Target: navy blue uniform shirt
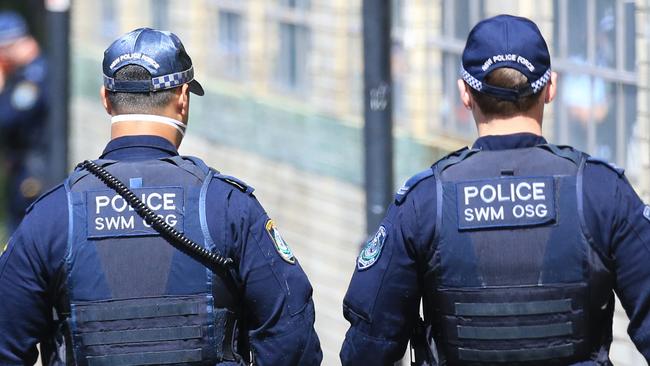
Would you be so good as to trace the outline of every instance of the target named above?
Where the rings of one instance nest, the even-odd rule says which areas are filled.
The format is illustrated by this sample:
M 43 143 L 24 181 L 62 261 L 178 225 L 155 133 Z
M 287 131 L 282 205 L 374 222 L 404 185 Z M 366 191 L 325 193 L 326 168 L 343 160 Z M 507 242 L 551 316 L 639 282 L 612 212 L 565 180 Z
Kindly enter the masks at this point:
M 255 197 L 222 180 L 214 179 L 208 189 L 207 216 L 210 233 L 216 238 L 224 224 L 215 222 L 215 210 L 226 210 L 229 231 L 225 233 L 225 256 L 233 258 L 238 267 L 240 290 L 245 303 L 249 337 L 254 356 L 258 365 L 319 365 L 322 357 L 318 338 L 313 327 L 314 315 L 311 285 L 299 264 L 290 264 L 282 260 L 265 228 L 268 216 Z M 8 243 L 0 259 L 0 355 L 0 365 L 34 364 L 37 356 L 36 344 L 51 338 L 55 325 L 51 311 L 62 291 L 54 287 L 54 278 L 63 264 L 67 238 L 68 213 L 65 189 L 61 185 L 47 194 L 34 205 Z M 173 145 L 163 138 L 152 136 L 129 136 L 115 139 L 109 143 L 101 157 L 114 160 L 137 160 L 154 159 L 178 154 Z M 216 204 L 225 194 L 228 198 L 226 208 Z
M 344 316 L 351 324 L 340 353 L 343 365 L 387 365 L 402 357 L 412 329 L 418 317 L 420 300 L 423 295 L 422 281 L 433 273 L 424 265 L 435 249 L 436 186 L 435 177 L 431 176 L 424 179 L 411 190 L 401 204 L 391 206 L 382 224 L 387 230 L 382 251 L 376 262 L 363 271 L 355 270 L 344 301 Z M 615 285 L 614 289 L 630 319 L 629 335 L 636 346 L 646 358 L 650 358 L 650 244 L 650 210 L 639 198 L 624 176 L 602 163 L 588 162 L 584 172 L 584 213 L 588 228 L 601 252 L 610 260 Z M 474 145 L 475 149 L 492 150 L 524 148 L 547 143 L 543 138 L 529 133 L 501 136 L 487 136 L 479 138 Z M 604 330 L 611 324 L 602 324 Z

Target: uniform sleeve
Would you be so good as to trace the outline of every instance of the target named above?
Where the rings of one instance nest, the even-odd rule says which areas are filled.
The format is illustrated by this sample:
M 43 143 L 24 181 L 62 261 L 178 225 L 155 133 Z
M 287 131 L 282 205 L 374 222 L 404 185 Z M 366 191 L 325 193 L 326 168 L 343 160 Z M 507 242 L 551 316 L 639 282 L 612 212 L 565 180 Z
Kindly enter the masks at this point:
M 0 365 L 16 365 L 35 364 L 38 355 L 36 344 L 47 341 L 52 334 L 55 326 L 52 316 L 52 309 L 56 294 L 51 281 L 64 256 L 67 234 L 67 213 L 64 194 L 54 194 L 52 198 L 47 200 L 40 205 L 42 209 L 34 210 L 28 214 L 10 239 L 0 260 Z M 52 216 L 47 212 L 58 212 Z
M 408 199 L 399 206 L 391 206 L 377 233 L 371 236 L 358 258 L 356 267 L 343 303 L 344 316 L 350 323 L 340 354 L 342 365 L 389 365 L 401 359 L 419 313 L 420 287 L 418 283 L 417 256 L 414 246 L 414 227 L 419 227 L 416 223 L 416 210 L 412 199 Z M 378 248 L 382 239 L 382 231 L 386 231 L 382 247 Z
M 643 203 L 625 178 L 604 167 L 592 165 L 586 167 L 585 180 L 598 183 L 585 186 L 585 201 L 586 217 L 590 232 L 597 243 L 604 243 L 606 252 L 613 262 L 613 268 L 616 277 L 615 290 L 630 320 L 628 332 L 633 342 L 646 359 L 650 358 L 650 208 Z
M 314 328 L 314 306 L 312 298 L 312 288 L 306 275 L 278 230 L 255 199 L 250 199 L 248 213 L 242 224 L 242 243 L 238 260 L 240 278 L 242 282 L 250 344 L 256 364 L 261 366 L 272 365 L 321 365 L 322 355 L 319 340 Z
M 14 365 L 32 364 L 36 361 L 38 354 L 36 345 L 46 332 L 51 314 L 46 301 L 46 279 L 43 275 L 43 263 L 34 248 L 34 243 L 23 231 L 21 225 L 10 240 L 6 250 L 0 259 L 0 324 L 0 365 Z

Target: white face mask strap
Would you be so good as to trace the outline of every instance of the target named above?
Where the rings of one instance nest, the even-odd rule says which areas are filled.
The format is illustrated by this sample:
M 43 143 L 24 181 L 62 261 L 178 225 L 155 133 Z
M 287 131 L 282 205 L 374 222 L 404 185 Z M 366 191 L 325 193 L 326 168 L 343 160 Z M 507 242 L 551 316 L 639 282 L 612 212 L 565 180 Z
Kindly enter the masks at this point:
M 181 136 L 184 136 L 185 134 L 186 125 L 181 122 L 174 119 L 162 116 L 145 114 L 126 114 L 122 115 L 116 115 L 111 118 L 111 123 L 113 124 L 123 122 L 127 122 L 140 121 L 147 122 L 160 123 L 171 126 L 177 129 Z

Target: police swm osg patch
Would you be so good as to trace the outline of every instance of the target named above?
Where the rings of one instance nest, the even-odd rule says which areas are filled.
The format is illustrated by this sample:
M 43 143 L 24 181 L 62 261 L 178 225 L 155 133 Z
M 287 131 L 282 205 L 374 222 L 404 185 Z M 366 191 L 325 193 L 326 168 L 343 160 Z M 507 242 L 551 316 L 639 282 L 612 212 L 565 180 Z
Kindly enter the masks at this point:
M 553 177 L 500 178 L 461 182 L 456 184 L 456 193 L 458 213 L 458 230 L 490 228 L 501 228 L 544 225 L 552 222 L 556 219 L 555 196 L 555 183 Z

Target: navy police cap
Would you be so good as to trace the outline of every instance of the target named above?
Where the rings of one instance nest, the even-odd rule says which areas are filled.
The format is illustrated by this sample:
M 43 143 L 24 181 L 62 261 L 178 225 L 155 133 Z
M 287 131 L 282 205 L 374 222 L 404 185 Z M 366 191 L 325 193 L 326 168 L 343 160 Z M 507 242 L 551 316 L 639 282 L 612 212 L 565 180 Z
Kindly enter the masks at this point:
M 526 18 L 507 15 L 499 15 L 480 21 L 470 32 L 462 56 L 462 67 L 461 72 L 463 80 L 475 90 L 503 99 L 514 101 L 521 97 L 534 94 L 541 90 L 549 82 L 551 75 L 551 62 L 547 45 L 536 24 Z M 494 70 L 505 67 L 515 69 L 527 77 L 529 83 L 526 87 L 515 89 L 498 87 L 485 83 L 485 77 Z
M 104 53 L 103 66 L 104 85 L 106 89 L 111 91 L 132 93 L 153 92 L 177 87 L 183 84 L 189 84 L 189 90 L 195 94 L 204 95 L 203 87 L 194 78 L 194 72 L 191 59 L 186 52 L 180 39 L 174 33 L 147 28 L 139 28 L 124 35 L 112 43 Z M 126 65 L 137 65 L 146 69 L 151 75 L 151 80 L 132 81 L 120 80 L 115 80 L 115 73 Z
M 22 37 L 28 34 L 27 26 L 22 16 L 13 11 L 2 11 L 0 14 L 0 46 L 10 44 Z

